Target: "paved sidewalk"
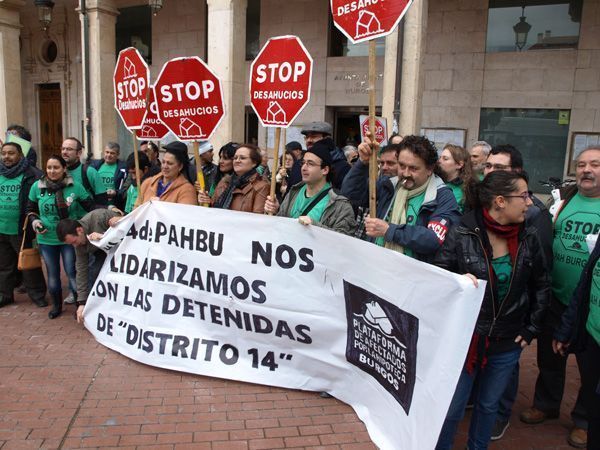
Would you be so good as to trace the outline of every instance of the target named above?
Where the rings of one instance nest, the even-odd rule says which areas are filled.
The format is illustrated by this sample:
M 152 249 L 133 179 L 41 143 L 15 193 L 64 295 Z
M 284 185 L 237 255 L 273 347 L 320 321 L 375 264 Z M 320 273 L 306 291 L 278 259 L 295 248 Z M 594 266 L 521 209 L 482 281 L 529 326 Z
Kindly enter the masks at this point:
M 365 428 L 350 407 L 334 399 L 321 399 L 317 393 L 290 390 L 204 377 L 155 368 L 132 361 L 96 343 L 87 330 L 77 325 L 73 317 L 74 307 L 68 306 L 62 316 L 52 321 L 47 318 L 48 308 L 38 308 L 21 294 L 15 304 L 0 309 L 0 449 L 38 449 L 109 448 L 148 449 L 273 449 L 277 448 L 374 449 Z M 570 424 L 567 413 L 573 405 L 578 380 L 572 359 L 569 365 L 569 382 L 561 418 L 539 426 L 528 426 L 519 422 L 516 414 L 530 404 L 536 372 L 534 347 L 525 352 L 521 362 L 522 371 L 521 386 L 511 425 L 503 440 L 491 445 L 491 449 L 567 449 L 566 438 Z M 464 448 L 467 426 L 466 420 L 462 423 L 456 448 Z

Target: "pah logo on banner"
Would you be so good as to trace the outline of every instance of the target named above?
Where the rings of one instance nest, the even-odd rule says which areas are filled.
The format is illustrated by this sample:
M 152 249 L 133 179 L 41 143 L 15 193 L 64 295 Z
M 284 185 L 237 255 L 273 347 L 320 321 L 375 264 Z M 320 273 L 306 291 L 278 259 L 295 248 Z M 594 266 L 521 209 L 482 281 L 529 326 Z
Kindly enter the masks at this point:
M 348 328 L 346 352 L 347 361 L 369 374 L 394 397 L 408 415 L 410 410 L 416 377 L 417 346 L 419 323 L 418 318 L 404 311 L 376 295 L 344 280 L 344 290 Z

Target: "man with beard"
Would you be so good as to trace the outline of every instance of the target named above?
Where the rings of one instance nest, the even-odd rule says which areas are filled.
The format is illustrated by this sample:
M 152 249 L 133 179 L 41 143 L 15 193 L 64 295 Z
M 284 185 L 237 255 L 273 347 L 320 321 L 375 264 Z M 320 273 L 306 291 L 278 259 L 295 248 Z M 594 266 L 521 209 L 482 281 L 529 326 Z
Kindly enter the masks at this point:
M 473 171 L 474 176 L 479 180 L 483 179 L 485 166 L 491 147 L 487 142 L 483 141 L 476 141 L 472 146 L 470 150 L 471 160 Z
M 90 165 L 81 163 L 81 158 L 83 147 L 82 143 L 76 137 L 68 137 L 62 142 L 61 153 L 62 158 L 66 161 L 68 174 L 72 177 L 75 182 L 83 186 L 88 193 L 94 200 L 97 204 L 107 204 L 107 200 L 106 193 L 101 193 L 98 183 L 97 177 L 98 177 L 96 169 Z M 80 216 L 87 214 L 82 210 Z
M 4 143 L 1 148 L 0 177 L 0 308 L 14 302 L 13 291 L 16 285 L 16 275 L 19 251 L 25 231 L 25 248 L 30 248 L 34 236 L 30 226 L 23 232 L 23 227 L 25 219 L 25 209 L 30 189 L 33 183 L 41 177 L 42 173 L 30 164 L 29 160 L 25 158 L 19 143 Z M 30 298 L 37 306 L 44 307 L 48 305 L 45 299 L 46 285 L 42 269 L 23 270 L 23 283 Z
M 444 242 L 448 230 L 460 217 L 457 203 L 452 192 L 434 172 L 438 157 L 436 147 L 424 136 L 406 136 L 399 145 L 397 178 L 381 177 L 377 182 L 377 218 L 365 218 L 365 233 L 377 244 L 423 261 L 429 262 Z M 343 183 L 342 192 L 357 206 L 368 207 L 368 198 L 365 194 L 365 189 L 371 153 L 378 150 L 377 142 L 372 148 L 369 134 L 359 146 L 360 160 L 355 163 Z
M 566 357 L 553 352 L 552 345 L 553 336 L 560 324 L 561 317 L 569 303 L 590 253 L 586 240 L 588 235 L 597 235 L 600 231 L 600 147 L 596 146 L 585 150 L 578 156 L 576 166 L 576 186 L 569 186 L 561 190 L 561 203 L 554 219 L 554 236 L 553 249 L 554 255 L 552 275 L 552 299 L 542 332 L 538 337 L 537 356 L 537 363 L 539 370 L 532 407 L 522 412 L 519 419 L 528 424 L 538 424 L 550 419 L 559 417 L 565 382 Z M 580 388 L 571 416 L 574 426 L 567 439 L 570 445 L 580 448 L 586 447 L 588 422 L 585 400 Z M 580 354 L 576 354 L 578 366 L 583 367 L 588 363 Z

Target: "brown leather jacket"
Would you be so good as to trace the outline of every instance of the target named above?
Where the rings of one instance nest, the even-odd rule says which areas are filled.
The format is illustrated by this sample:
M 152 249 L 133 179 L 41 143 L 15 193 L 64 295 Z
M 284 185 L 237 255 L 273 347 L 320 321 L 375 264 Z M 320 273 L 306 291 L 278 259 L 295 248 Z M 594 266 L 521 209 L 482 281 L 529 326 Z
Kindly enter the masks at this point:
M 233 193 L 232 201 L 229 209 L 237 211 L 260 213 L 264 213 L 264 206 L 266 199 L 270 192 L 270 186 L 268 182 L 257 173 L 251 177 L 249 181 L 244 187 L 235 189 Z M 213 204 L 225 191 L 231 181 L 231 175 L 227 175 L 220 181 L 215 190 L 213 197 Z
M 193 205 L 198 205 L 196 192 L 194 187 L 181 173 L 165 191 L 160 198 L 160 201 Z M 162 178 L 162 173 L 147 179 L 141 185 L 140 195 L 135 204 L 136 207 L 148 201 L 152 198 L 157 196 L 158 181 Z

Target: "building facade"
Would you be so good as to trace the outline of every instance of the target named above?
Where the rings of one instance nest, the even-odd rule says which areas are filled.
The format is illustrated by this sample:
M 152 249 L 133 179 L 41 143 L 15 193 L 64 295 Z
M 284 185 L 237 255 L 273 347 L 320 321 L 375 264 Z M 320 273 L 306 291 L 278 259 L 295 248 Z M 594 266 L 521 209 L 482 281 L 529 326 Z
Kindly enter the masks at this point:
M 64 136 L 80 137 L 94 156 L 99 156 L 105 142 L 117 139 L 128 154 L 132 147 L 132 136 L 122 125 L 114 108 L 112 77 L 118 50 L 133 45 L 147 58 L 153 82 L 165 62 L 174 57 L 196 55 L 206 60 L 223 82 L 227 115 L 211 141 L 217 147 L 228 141 L 256 140 L 261 147 L 272 145 L 272 133 L 262 128 L 248 103 L 248 78 L 250 62 L 270 36 L 292 34 L 299 36 L 314 59 L 311 101 L 287 133 L 287 140 L 298 140 L 301 125 L 314 120 L 326 120 L 334 124 L 335 139 L 340 146 L 360 139 L 358 116 L 366 113 L 368 104 L 368 68 L 367 45 L 351 45 L 332 25 L 328 0 L 163 0 L 163 8 L 153 17 L 146 0 L 56 0 L 48 30 L 42 30 L 33 0 L 0 0 L 0 85 L 4 90 L 0 100 L 0 127 L 20 122 L 31 130 L 42 161 L 58 150 Z M 585 145 L 596 142 L 600 134 L 600 0 L 415 0 L 397 32 L 377 42 L 377 74 L 376 93 L 378 112 L 388 119 L 388 130 L 396 120 L 400 134 L 425 133 L 439 144 L 449 141 L 468 146 L 481 138 L 493 144 L 510 142 L 522 151 L 533 182 L 552 176 L 562 178 L 572 173 L 571 158 Z M 529 25 L 526 41 L 518 42 L 514 26 L 521 21 Z

